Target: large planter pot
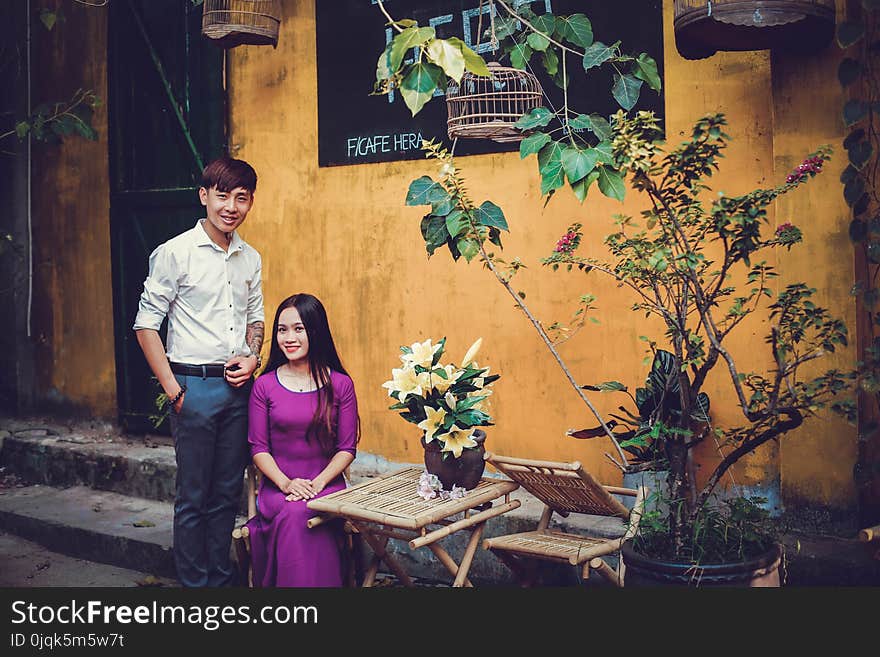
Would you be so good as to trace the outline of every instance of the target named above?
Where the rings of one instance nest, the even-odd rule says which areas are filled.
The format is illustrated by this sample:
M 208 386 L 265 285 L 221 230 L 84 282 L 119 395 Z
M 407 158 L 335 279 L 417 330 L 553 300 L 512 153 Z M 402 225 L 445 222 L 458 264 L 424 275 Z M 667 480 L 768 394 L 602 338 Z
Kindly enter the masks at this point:
M 765 553 L 749 561 L 737 563 L 696 565 L 651 559 L 639 554 L 633 549 L 631 541 L 626 541 L 620 551 L 625 565 L 625 586 L 647 587 L 666 586 L 699 587 L 780 587 L 779 571 L 782 555 L 782 546 L 777 544 Z
M 440 446 L 436 440 L 426 444 L 423 434 L 421 442 L 425 450 L 424 455 L 425 468 L 428 472 L 437 476 L 445 490 L 451 490 L 455 485 L 468 490 L 473 488 L 479 483 L 485 468 L 484 456 L 485 452 L 484 443 L 486 436 L 484 431 L 478 429 L 474 431 L 473 439 L 477 443 L 477 447 L 463 450 L 460 457 L 456 458 L 451 454 L 444 455 L 440 450 Z

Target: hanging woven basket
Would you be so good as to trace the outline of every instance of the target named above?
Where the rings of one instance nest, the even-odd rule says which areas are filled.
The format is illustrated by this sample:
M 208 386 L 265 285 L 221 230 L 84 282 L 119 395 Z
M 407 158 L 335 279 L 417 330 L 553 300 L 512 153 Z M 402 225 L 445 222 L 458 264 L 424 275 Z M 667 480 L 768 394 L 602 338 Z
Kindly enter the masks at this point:
M 719 51 L 738 51 L 772 49 L 776 48 L 803 52 L 819 50 L 827 45 L 833 36 L 835 24 L 835 0 L 674 0 L 674 28 L 677 49 L 684 58 L 693 60 L 708 57 Z
M 447 125 L 449 138 L 488 139 L 498 142 L 514 142 L 522 140 L 525 135 L 513 125 L 524 114 L 542 105 L 542 88 L 536 77 L 526 71 L 502 66 L 496 62 L 490 62 L 488 66 L 492 77 L 481 77 L 465 71 L 460 84 L 451 81 L 446 92 L 448 116 Z
M 281 0 L 203 0 L 202 34 L 224 48 L 230 48 L 240 45 L 268 45 L 277 46 L 281 15 Z

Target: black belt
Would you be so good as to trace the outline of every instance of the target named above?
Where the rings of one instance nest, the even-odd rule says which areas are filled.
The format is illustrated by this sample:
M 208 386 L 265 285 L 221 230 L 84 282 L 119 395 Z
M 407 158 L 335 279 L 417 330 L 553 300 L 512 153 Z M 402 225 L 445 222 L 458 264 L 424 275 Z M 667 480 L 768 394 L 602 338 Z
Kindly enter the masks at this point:
M 204 378 L 209 377 L 224 377 L 225 373 L 225 366 L 222 364 L 216 364 L 196 365 L 171 362 L 170 365 L 172 372 L 186 376 L 195 376 Z

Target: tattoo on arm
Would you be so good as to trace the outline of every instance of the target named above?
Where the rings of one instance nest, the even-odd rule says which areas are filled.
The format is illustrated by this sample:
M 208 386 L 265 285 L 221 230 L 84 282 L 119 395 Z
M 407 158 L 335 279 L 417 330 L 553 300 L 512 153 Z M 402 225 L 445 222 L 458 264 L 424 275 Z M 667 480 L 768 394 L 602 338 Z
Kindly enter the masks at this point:
M 258 321 L 247 325 L 246 332 L 246 342 L 250 349 L 252 354 L 259 355 L 262 347 L 264 336 L 264 321 Z

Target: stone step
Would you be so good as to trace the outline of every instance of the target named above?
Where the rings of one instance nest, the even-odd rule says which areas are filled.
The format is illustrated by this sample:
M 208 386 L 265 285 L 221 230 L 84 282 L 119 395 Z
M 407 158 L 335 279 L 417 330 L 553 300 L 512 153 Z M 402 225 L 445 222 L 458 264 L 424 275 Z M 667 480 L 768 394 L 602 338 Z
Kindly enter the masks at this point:
M 0 464 L 9 471 L 29 482 L 54 486 L 80 486 L 153 500 L 170 502 L 174 500 L 176 464 L 173 446 L 149 443 L 141 439 L 127 441 L 115 436 L 111 438 L 94 437 L 74 432 L 63 432 L 50 428 L 18 430 L 0 437 Z
M 153 574 L 162 577 L 175 577 L 172 549 L 172 530 L 173 508 L 169 503 L 128 496 L 81 486 L 62 488 L 39 485 L 3 489 L 0 493 L 0 530 L 42 545 L 50 550 L 74 557 Z

